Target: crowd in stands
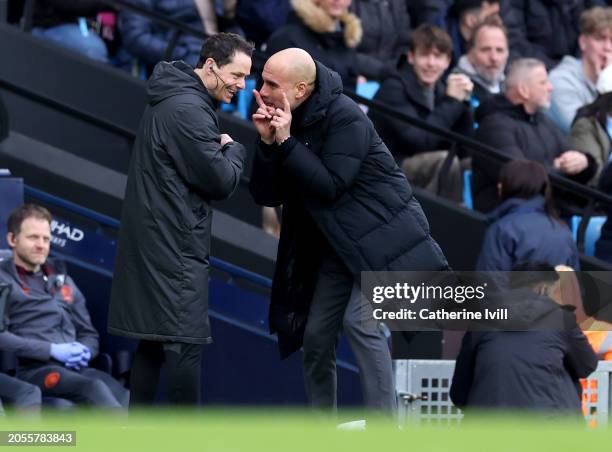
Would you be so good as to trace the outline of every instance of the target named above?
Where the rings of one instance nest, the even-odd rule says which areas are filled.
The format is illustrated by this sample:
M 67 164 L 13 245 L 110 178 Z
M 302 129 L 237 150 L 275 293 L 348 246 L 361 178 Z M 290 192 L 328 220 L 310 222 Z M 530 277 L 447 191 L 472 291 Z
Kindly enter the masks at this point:
M 612 7 L 602 0 L 182 0 L 130 0 L 134 4 L 183 23 L 208 35 L 228 30 L 248 37 L 267 56 L 286 48 L 300 47 L 340 75 L 345 89 L 354 90 L 367 80 L 379 83 L 374 99 L 410 116 L 483 143 L 513 159 L 505 165 L 459 146 L 457 150 L 448 139 L 370 109 L 368 113 L 378 133 L 411 183 L 461 203 L 465 170 L 473 171 L 472 190 L 476 209 L 487 214 L 490 224 L 477 265 L 479 270 L 517 270 L 529 260 L 528 271 L 564 265 L 579 271 L 578 251 L 564 219 L 555 210 L 549 174 L 555 174 L 612 195 Z M 193 66 L 198 60 L 202 39 L 169 29 L 134 11 L 118 10 L 98 0 L 36 0 L 32 23 L 32 34 L 145 77 L 160 60 L 182 59 Z M 483 407 L 511 401 L 520 390 L 520 375 L 530 363 L 514 366 L 516 381 L 498 394 L 487 384 L 473 384 L 494 367 L 482 364 L 519 360 L 511 350 L 525 350 L 538 343 L 564 351 L 552 367 L 561 379 L 548 385 L 552 409 L 574 409 L 579 405 L 575 384 L 594 369 L 596 359 L 574 321 L 572 330 L 560 335 L 499 333 L 495 335 L 466 335 L 453 388 L 453 400 L 460 406 L 475 404 Z M 525 300 L 544 310 L 551 308 L 542 298 L 559 277 L 532 282 L 533 296 Z M 609 220 L 603 227 L 595 255 L 612 263 L 612 224 Z M 45 356 L 48 365 L 62 363 L 64 355 L 53 355 L 52 339 L 31 338 L 46 341 Z M 269 230 L 279 233 L 274 210 L 264 212 Z M 549 349 L 534 347 L 531 357 L 534 364 L 550 353 Z M 11 0 L 14 23 L 21 16 L 20 0 Z M 47 394 L 44 381 L 33 377 L 28 381 Z M 0 99 L 0 141 L 5 122 Z M 115 405 L 121 407 L 124 394 L 114 395 Z M 531 404 L 539 403 L 547 394 L 531 397 Z M 70 342 L 80 343 L 79 335 L 72 331 Z M 73 321 L 88 320 L 77 312 Z M 95 347 L 83 345 L 91 354 L 95 354 Z

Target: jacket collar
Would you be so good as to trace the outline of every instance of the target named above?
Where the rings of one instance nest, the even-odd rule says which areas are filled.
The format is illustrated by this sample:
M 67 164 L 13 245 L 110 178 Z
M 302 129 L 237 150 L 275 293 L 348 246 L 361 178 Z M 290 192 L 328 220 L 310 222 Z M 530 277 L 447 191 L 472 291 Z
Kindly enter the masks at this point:
M 296 114 L 300 119 L 299 124 L 295 124 L 301 128 L 309 126 L 324 118 L 332 101 L 342 94 L 343 88 L 340 76 L 335 72 L 331 70 L 321 63 L 315 60 L 316 70 L 316 85 L 315 89 L 308 99 L 300 106 Z
M 398 67 L 399 78 L 402 84 L 405 93 L 411 100 L 429 111 L 430 109 L 423 94 L 424 87 L 419 82 L 415 72 L 411 64 L 409 64 L 405 55 L 400 58 L 400 61 Z M 445 95 L 445 86 L 441 78 L 434 87 L 434 102 Z
M 510 198 L 506 200 L 499 206 L 486 216 L 489 222 L 493 222 L 503 217 L 513 213 L 545 212 L 545 200 L 543 196 L 539 195 L 529 199 L 515 198 Z
M 332 33 L 336 31 L 335 22 L 323 9 L 314 4 L 313 0 L 291 0 L 291 4 L 295 13 L 308 28 L 318 34 Z M 346 46 L 350 48 L 356 48 L 361 41 L 363 33 L 360 19 L 352 13 L 348 12 L 339 18 L 343 29 L 343 39 Z

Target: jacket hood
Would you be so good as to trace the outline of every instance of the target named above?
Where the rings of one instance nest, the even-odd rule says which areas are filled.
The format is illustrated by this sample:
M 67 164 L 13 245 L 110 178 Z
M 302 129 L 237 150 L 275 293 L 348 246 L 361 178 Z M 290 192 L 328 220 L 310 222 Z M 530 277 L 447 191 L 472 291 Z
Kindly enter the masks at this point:
M 291 4 L 295 13 L 304 23 L 308 28 L 317 33 L 331 33 L 336 31 L 335 22 L 323 9 L 314 4 L 313 0 L 291 0 Z M 354 48 L 358 46 L 361 41 L 363 33 L 360 19 L 354 14 L 347 12 L 339 19 L 343 26 L 343 35 L 346 46 L 350 48 Z
M 300 107 L 301 111 L 301 118 L 300 126 L 303 127 L 310 125 L 318 121 L 324 117 L 330 104 L 343 93 L 343 86 L 341 78 L 338 73 L 328 68 L 321 63 L 315 60 L 316 70 L 316 85 L 315 89 L 307 101 Z
M 528 114 L 524 109 L 522 105 L 514 105 L 502 94 L 498 94 L 483 102 L 476 111 L 475 116 L 476 122 L 482 122 L 485 117 L 491 114 L 500 113 L 518 120 L 527 121 L 533 121 L 534 119 L 539 113 L 532 115 Z
M 530 199 L 516 198 L 510 198 L 506 200 L 494 210 L 487 215 L 487 220 L 491 223 L 498 220 L 503 217 L 510 214 L 520 212 L 526 213 L 529 212 L 545 212 L 545 200 L 543 196 L 536 196 Z
M 161 62 L 156 65 L 147 85 L 147 94 L 150 105 L 155 105 L 170 97 L 183 94 L 194 94 L 199 96 L 203 99 L 215 110 L 216 104 L 208 94 L 202 82 L 191 66 L 182 61 L 174 61 L 172 62 Z

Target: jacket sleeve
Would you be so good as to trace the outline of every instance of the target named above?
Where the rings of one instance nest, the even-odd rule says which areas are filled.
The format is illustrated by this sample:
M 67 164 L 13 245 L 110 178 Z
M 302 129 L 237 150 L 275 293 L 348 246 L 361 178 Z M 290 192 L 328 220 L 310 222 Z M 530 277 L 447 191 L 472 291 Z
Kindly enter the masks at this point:
M 564 332 L 567 347 L 564 359 L 564 363 L 567 369 L 574 378 L 586 378 L 597 368 L 598 360 L 596 355 L 582 331 L 577 326 L 572 330 Z
M 259 140 L 256 147 L 256 152 L 253 164 L 253 168 L 249 184 L 249 189 L 252 196 L 257 204 L 272 207 L 280 206 L 283 202 L 283 189 L 281 167 L 282 161 L 280 157 L 281 151 L 276 145 L 267 145 Z
M 463 338 L 460 351 L 457 357 L 450 391 L 450 397 L 454 405 L 458 407 L 464 407 L 467 403 L 474 376 L 475 352 L 473 345 L 473 333 L 467 331 Z
M 33 359 L 45 362 L 50 359 L 50 349 L 52 343 L 36 339 L 21 337 L 7 330 L 0 333 L 0 350 L 11 352 L 20 357 Z
M 596 181 L 598 179 L 606 163 L 602 160 L 607 150 L 603 149 L 601 144 L 597 138 L 598 136 L 597 128 L 598 126 L 595 119 L 585 117 L 577 120 L 571 128 L 570 141 L 572 148 L 580 150 L 592 156 L 597 164 L 597 170 L 595 176 L 594 175 Z
M 149 64 L 155 64 L 163 59 L 167 47 L 169 43 L 169 34 L 165 32 L 161 32 L 156 28 L 154 23 L 144 16 L 126 11 L 122 11 L 119 15 L 119 28 L 121 32 L 121 37 L 123 45 L 129 53 Z M 174 49 L 172 55 L 172 59 L 186 59 L 189 49 L 179 44 Z M 150 0 L 130 0 L 135 4 L 154 12 L 154 3 Z
M 69 284 L 73 291 L 74 299 L 71 308 L 72 319 L 76 332 L 76 340 L 89 348 L 93 358 L 99 353 L 99 336 L 91 321 L 89 313 L 86 306 L 86 301 L 84 296 L 71 278 L 67 278 L 66 284 Z
M 174 163 L 178 173 L 184 180 L 188 186 L 204 198 L 211 200 L 219 200 L 228 198 L 238 186 L 243 168 L 246 151 L 243 145 L 237 142 L 232 142 L 221 147 L 219 141 L 219 135 L 215 121 L 212 117 L 213 113 L 204 108 L 197 105 L 179 105 L 173 112 L 170 119 L 171 123 L 167 124 L 169 139 L 167 150 Z
M 287 172 L 287 176 L 300 190 L 324 203 L 331 203 L 351 187 L 359 172 L 363 160 L 368 152 L 371 138 L 370 133 L 371 125 L 365 124 L 369 121 L 359 109 L 348 106 L 327 114 L 332 117 L 321 153 L 321 159 L 305 145 L 294 138 L 283 144 L 289 146 L 281 151 L 285 153 L 283 167 Z
M 544 49 L 537 46 L 529 42 L 527 34 L 527 27 L 525 19 L 527 0 L 506 0 L 501 2 L 500 15 L 508 31 L 509 44 L 510 48 L 510 60 L 527 57 L 536 58 L 544 62 L 548 70 L 554 65 L 554 61 L 549 58 Z
M 476 139 L 489 146 L 496 149 L 504 154 L 516 159 L 526 159 L 525 155 L 522 150 L 517 141 L 514 130 L 510 127 L 505 126 L 504 116 L 494 113 L 486 116 L 480 121 L 479 126 L 476 132 Z

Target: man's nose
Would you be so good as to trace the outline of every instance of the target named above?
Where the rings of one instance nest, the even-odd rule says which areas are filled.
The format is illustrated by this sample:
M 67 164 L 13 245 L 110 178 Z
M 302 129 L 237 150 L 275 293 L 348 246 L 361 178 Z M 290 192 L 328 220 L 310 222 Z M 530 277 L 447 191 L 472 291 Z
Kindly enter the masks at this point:
M 245 78 L 241 78 L 238 82 L 239 83 L 237 85 L 240 90 L 245 89 L 246 85 L 246 80 Z

